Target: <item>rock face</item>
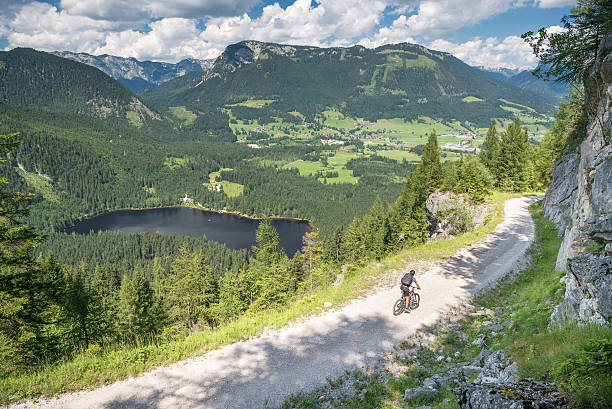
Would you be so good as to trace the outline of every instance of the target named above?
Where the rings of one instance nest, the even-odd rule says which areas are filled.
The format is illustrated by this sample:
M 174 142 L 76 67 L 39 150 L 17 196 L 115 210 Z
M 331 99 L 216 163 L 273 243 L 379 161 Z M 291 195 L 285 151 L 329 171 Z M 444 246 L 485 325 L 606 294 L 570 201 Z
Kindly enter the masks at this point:
M 568 320 L 597 323 L 602 326 L 607 326 L 611 322 L 612 316 L 612 257 L 599 257 L 589 253 L 583 253 L 570 260 L 567 265 L 566 290 L 564 301 L 556 307 L 551 317 L 550 326 L 558 325 Z
M 559 305 L 551 317 L 553 324 L 569 320 L 590 321 L 605 325 L 610 324 L 610 276 L 611 272 L 609 258 L 612 247 L 612 171 L 612 35 L 609 34 L 601 40 L 596 60 L 585 82 L 585 105 L 589 118 L 586 138 L 581 144 L 577 152 L 565 156 L 556 164 L 551 185 L 548 190 L 543 204 L 544 214 L 556 224 L 564 238 L 560 248 L 555 269 L 568 271 L 565 301 Z M 580 255 L 585 251 L 591 254 Z
M 559 232 L 560 237 L 563 235 L 570 221 L 572 207 L 576 200 L 576 193 L 578 189 L 577 173 L 580 160 L 580 155 L 576 152 L 562 156 L 555 165 L 552 176 L 552 181 L 543 199 L 543 208 L 544 214 L 551 222 L 555 224 Z
M 473 383 L 453 390 L 462 409 L 518 409 L 537 408 L 548 409 L 567 408 L 567 402 L 564 396 L 548 383 L 530 380 L 518 380 L 516 363 L 512 363 L 507 359 L 503 350 L 499 350 L 488 355 L 480 374 Z M 487 351 L 476 358 L 480 361 L 489 352 Z
M 478 205 L 472 205 L 468 199 L 462 195 L 451 192 L 444 192 L 437 190 L 427 197 L 426 207 L 432 227 L 431 232 L 431 238 L 447 238 L 479 227 L 485 224 L 486 217 L 489 213 L 488 208 L 486 204 Z

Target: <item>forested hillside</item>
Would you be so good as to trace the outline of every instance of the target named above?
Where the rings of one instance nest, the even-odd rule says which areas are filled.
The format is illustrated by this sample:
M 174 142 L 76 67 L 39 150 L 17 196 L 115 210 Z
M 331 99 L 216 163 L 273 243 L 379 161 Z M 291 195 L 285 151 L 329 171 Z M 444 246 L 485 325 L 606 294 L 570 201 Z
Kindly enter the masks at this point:
M 170 89 L 170 82 L 163 88 L 150 90 L 144 94 L 151 102 L 160 105 L 189 105 L 204 109 L 216 108 L 248 99 L 268 99 L 275 100 L 259 112 L 263 115 L 284 116 L 288 112 L 296 111 L 310 118 L 330 107 L 336 107 L 346 115 L 372 120 L 401 117 L 410 120 L 423 116 L 450 120 L 467 121 L 483 126 L 493 117 L 511 117 L 507 102 L 528 106 L 540 113 L 546 113 L 552 106 L 548 97 L 530 92 L 499 81 L 479 70 L 471 67 L 449 54 L 430 50 L 421 46 L 404 43 L 369 49 L 359 46 L 347 48 L 324 48 L 279 45 L 252 41 L 245 41 L 228 47 L 204 75 L 193 79 L 191 83 L 174 81 L 175 89 Z M 478 102 L 464 98 L 475 97 Z
M 141 121 L 157 117 L 138 97 L 98 69 L 46 53 L 24 48 L 18 48 L 7 52 L 0 52 L 0 100 L 7 104 L 48 109 L 53 111 L 77 113 L 104 118 L 125 118 L 131 115 Z

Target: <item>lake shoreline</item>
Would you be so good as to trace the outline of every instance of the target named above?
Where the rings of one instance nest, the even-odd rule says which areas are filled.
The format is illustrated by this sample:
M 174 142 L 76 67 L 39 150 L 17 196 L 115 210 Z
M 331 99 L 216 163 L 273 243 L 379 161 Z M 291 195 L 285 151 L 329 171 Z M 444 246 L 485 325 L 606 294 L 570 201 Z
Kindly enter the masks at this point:
M 70 226 L 61 230 L 61 232 L 65 232 L 80 223 L 86 220 L 90 220 L 119 211 L 141 211 L 161 209 L 184 208 L 198 210 L 204 212 L 219 214 L 226 214 L 250 220 L 260 221 L 265 220 L 283 220 L 295 222 L 305 222 L 311 231 L 313 231 L 314 227 L 311 222 L 307 219 L 292 217 L 273 216 L 267 217 L 257 217 L 251 216 L 235 211 L 229 211 L 205 208 L 194 205 L 167 205 L 165 206 L 137 208 L 125 208 L 109 210 L 90 216 L 86 215 L 79 219 Z

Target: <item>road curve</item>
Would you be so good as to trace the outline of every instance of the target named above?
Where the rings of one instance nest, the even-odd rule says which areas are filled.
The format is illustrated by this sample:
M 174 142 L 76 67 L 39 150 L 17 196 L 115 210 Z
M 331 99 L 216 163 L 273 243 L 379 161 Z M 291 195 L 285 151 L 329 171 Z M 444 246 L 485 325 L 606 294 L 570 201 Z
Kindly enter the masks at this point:
M 381 354 L 425 327 L 432 325 L 448 310 L 512 270 L 521 261 L 534 236 L 534 225 L 527 208 L 534 198 L 517 198 L 505 202 L 505 220 L 485 241 L 464 250 L 418 277 L 422 289 L 420 308 L 408 314 L 396 317 L 391 314 L 393 302 L 400 296 L 397 288 L 381 291 L 365 299 L 353 302 L 340 310 L 314 317 L 300 324 L 282 329 L 270 335 L 226 346 L 200 357 L 155 370 L 137 377 L 88 391 L 62 395 L 57 398 L 13 405 L 13 409 L 22 408 L 214 408 L 248 409 L 279 405 L 290 394 L 324 384 L 327 376 L 334 378 L 343 374 L 345 370 L 376 363 Z

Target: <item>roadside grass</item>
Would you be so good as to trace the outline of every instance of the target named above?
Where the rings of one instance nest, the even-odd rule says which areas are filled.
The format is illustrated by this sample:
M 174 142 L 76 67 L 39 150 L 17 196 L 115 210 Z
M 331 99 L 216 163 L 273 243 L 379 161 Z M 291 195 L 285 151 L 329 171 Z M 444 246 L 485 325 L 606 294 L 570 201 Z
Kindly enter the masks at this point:
M 439 396 L 431 400 L 403 402 L 404 389 L 420 386 L 425 378 L 436 374 L 447 375 L 450 370 L 431 358 L 438 354 L 453 357 L 456 352 L 460 356 L 452 359 L 452 363 L 471 362 L 482 348 L 471 343 L 481 334 L 487 334 L 486 347 L 491 350 L 504 349 L 518 364 L 520 377 L 547 381 L 555 384 L 569 397 L 571 408 L 612 408 L 612 329 L 591 325 L 580 326 L 572 324 L 552 329 L 546 328 L 553 309 L 563 298 L 565 284 L 560 280 L 566 273 L 553 271 L 561 240 L 552 224 L 543 215 L 540 202 L 529 206 L 536 228 L 535 242 L 530 250 L 531 264 L 514 275 L 510 275 L 495 288 L 476 298 L 473 303 L 482 311 L 491 310 L 496 320 L 505 324 L 506 329 L 497 333 L 487 332 L 482 323 L 493 318 L 482 314 L 470 314 L 460 320 L 460 328 L 457 332 L 446 328 L 438 330 L 436 342 L 418 350 L 419 358 L 402 361 L 408 367 L 403 373 L 385 381 L 373 376 L 356 396 L 341 398 L 338 403 L 343 409 L 372 408 L 414 408 L 427 404 L 446 409 L 459 409 L 455 396 L 449 388 L 443 388 Z M 293 396 L 285 402 L 284 408 L 319 408 L 318 402 L 312 403 L 312 395 L 321 395 L 321 390 L 313 394 Z M 412 347 L 412 341 L 407 340 L 398 346 L 399 349 Z
M 247 313 L 235 320 L 215 329 L 200 331 L 182 339 L 166 342 L 149 343 L 146 339 L 136 344 L 117 345 L 99 350 L 91 349 L 64 361 L 27 373 L 0 375 L 0 404 L 26 399 L 85 389 L 110 383 L 188 358 L 198 356 L 222 346 L 256 337 L 269 330 L 282 327 L 291 322 L 324 312 L 324 302 L 331 302 L 335 308 L 353 299 L 361 297 L 379 283 L 380 279 L 392 269 L 404 268 L 410 263 L 418 260 L 435 261 L 450 257 L 460 249 L 483 240 L 503 219 L 504 200 L 521 195 L 504 193 L 494 193 L 491 198 L 494 215 L 489 223 L 478 230 L 447 240 L 436 241 L 400 251 L 378 263 L 350 266 L 341 285 L 336 288 L 330 286 L 316 291 L 311 295 L 295 300 L 286 306 L 254 313 Z

